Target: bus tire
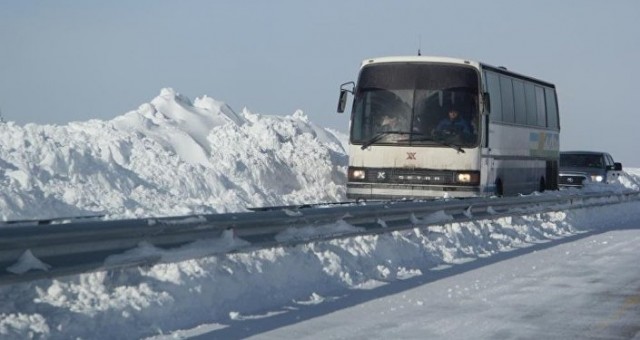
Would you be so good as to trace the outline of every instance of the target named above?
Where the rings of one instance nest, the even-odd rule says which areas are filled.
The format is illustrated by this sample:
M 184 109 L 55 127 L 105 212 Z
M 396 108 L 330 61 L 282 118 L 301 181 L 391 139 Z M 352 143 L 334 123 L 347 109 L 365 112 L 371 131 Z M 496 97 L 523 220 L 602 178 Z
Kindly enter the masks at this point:
M 495 184 L 496 188 L 495 192 L 497 196 L 501 197 L 502 196 L 504 195 L 504 191 L 503 184 L 501 179 L 497 179 Z
M 541 177 L 540 180 L 539 188 L 538 192 L 542 193 L 543 192 L 546 190 L 546 185 L 544 177 Z

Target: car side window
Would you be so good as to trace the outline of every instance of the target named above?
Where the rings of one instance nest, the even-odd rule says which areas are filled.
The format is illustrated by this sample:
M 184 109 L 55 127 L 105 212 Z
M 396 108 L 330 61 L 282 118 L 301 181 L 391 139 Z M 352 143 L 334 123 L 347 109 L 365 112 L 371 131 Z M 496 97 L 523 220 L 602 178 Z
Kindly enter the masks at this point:
M 612 155 L 606 154 L 605 157 L 605 161 L 607 166 L 613 166 L 614 164 L 614 162 L 611 156 Z

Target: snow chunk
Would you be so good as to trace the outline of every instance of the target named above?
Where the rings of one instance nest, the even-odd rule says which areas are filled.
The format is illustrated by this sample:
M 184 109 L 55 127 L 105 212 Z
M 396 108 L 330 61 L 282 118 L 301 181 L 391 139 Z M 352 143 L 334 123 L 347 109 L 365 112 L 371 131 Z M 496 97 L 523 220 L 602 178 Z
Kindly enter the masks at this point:
M 50 329 L 45 318 L 40 314 L 30 314 L 16 313 L 8 314 L 0 313 L 0 334 L 4 338 L 26 339 L 31 338 L 48 338 L 50 335 Z
M 23 274 L 31 270 L 39 270 L 48 271 L 51 267 L 51 266 L 41 261 L 32 254 L 31 250 L 28 249 L 23 253 L 15 264 L 9 267 L 7 267 L 7 271 L 11 272 L 15 274 Z
M 441 223 L 453 220 L 453 217 L 442 210 L 435 212 L 430 214 L 422 219 L 419 219 L 413 214 L 410 215 L 410 219 L 411 223 L 415 225 L 419 225 L 434 224 Z
M 329 236 L 345 234 L 361 231 L 365 229 L 355 227 L 342 220 L 341 220 L 334 223 L 320 226 L 310 226 L 298 228 L 289 228 L 275 236 L 275 239 L 279 242 L 283 242 L 300 241 L 311 240 Z

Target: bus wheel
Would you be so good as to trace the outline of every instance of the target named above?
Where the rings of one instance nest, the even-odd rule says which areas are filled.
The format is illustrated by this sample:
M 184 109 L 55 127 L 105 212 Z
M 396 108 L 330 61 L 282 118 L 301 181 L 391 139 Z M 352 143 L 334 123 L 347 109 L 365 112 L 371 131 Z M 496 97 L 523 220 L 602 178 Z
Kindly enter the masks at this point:
M 541 193 L 545 191 L 546 187 L 545 181 L 544 177 L 541 177 L 539 186 L 539 190 L 537 190 Z
M 500 197 L 504 195 L 504 191 L 503 186 L 501 179 L 497 179 L 496 182 L 496 188 L 495 192 L 497 196 L 501 196 Z

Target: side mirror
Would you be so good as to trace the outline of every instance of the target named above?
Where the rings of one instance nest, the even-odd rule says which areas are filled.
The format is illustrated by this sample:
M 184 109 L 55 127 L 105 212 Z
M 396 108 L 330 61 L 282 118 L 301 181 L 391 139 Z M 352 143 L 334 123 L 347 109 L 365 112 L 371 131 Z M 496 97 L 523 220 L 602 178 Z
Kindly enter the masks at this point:
M 482 95 L 483 97 L 483 101 L 484 109 L 487 114 L 491 111 L 491 107 L 490 96 L 488 92 L 484 92 Z
M 614 165 L 614 170 L 617 171 L 622 171 L 622 164 L 618 162 L 615 162 Z
M 337 112 L 339 113 L 343 113 L 345 109 L 347 100 L 347 95 L 348 93 L 352 93 L 353 95 L 355 84 L 354 82 L 349 82 L 341 84 L 340 89 L 339 102 L 338 100 Z M 351 89 L 347 88 L 350 84 Z
M 338 113 L 342 113 L 344 112 L 347 100 L 347 97 L 348 91 L 343 89 L 340 92 L 338 105 L 337 110 Z

